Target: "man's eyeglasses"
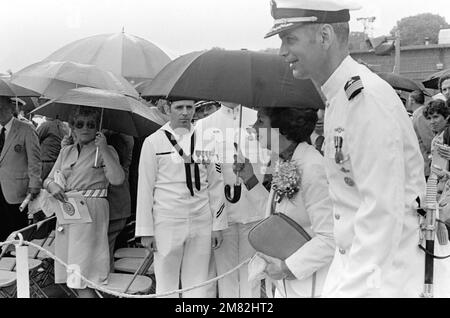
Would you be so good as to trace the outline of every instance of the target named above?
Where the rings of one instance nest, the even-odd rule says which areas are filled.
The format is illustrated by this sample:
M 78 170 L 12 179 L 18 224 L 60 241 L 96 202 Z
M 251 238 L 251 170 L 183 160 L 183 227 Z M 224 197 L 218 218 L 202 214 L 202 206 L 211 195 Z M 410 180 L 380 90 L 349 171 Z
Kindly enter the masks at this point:
M 81 129 L 85 127 L 85 126 L 89 129 L 96 129 L 96 125 L 95 121 L 86 121 L 88 122 L 81 121 L 77 121 L 74 126 L 77 129 Z

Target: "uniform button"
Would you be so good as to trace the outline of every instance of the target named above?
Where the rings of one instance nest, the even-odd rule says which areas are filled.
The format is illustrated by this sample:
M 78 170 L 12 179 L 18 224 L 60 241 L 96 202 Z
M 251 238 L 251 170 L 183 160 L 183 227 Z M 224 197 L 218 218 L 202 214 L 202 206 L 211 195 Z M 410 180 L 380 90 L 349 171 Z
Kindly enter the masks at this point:
M 342 255 L 345 255 L 346 253 L 347 252 L 343 249 L 339 249 L 339 253 Z
M 354 187 L 355 186 L 355 182 L 350 178 L 348 177 L 347 176 L 344 180 L 347 185 L 351 187 Z
M 336 214 L 335 217 L 336 220 L 340 220 L 341 216 L 338 214 Z

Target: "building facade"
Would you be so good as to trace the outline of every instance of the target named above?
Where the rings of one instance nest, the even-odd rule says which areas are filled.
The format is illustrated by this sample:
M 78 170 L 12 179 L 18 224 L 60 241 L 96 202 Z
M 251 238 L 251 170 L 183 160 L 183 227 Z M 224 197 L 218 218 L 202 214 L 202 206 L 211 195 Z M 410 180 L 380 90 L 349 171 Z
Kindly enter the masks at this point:
M 401 48 L 400 69 L 400 75 L 421 82 L 433 74 L 446 69 L 450 69 L 450 44 L 441 44 L 439 45 L 431 44 L 429 45 L 411 46 L 403 47 Z M 366 50 L 351 50 L 351 56 L 357 60 L 361 60 L 370 65 L 373 70 L 377 72 L 393 72 L 395 61 L 395 51 L 392 52 L 390 56 L 376 56 L 373 52 Z

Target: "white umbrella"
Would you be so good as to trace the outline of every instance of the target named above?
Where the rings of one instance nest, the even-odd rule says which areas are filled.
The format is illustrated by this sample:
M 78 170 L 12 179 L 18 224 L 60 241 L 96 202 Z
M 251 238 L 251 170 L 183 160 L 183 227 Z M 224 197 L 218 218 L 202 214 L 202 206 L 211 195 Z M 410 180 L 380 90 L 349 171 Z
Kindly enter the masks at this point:
M 31 65 L 14 74 L 11 79 L 12 83 L 32 90 L 37 92 L 48 98 L 56 98 L 62 95 L 70 89 L 81 87 L 91 87 L 115 91 L 127 95 L 137 98 L 139 95 L 129 82 L 122 77 L 111 72 L 102 70 L 96 66 L 72 62 L 59 62 L 46 61 L 37 63 Z
M 47 61 L 71 61 L 88 64 L 95 65 L 101 68 L 121 75 L 135 84 L 148 79 L 153 79 L 160 70 L 171 61 L 168 55 L 152 43 L 142 38 L 121 32 L 116 34 L 106 34 L 98 35 L 82 39 L 71 43 L 63 47 L 46 58 Z

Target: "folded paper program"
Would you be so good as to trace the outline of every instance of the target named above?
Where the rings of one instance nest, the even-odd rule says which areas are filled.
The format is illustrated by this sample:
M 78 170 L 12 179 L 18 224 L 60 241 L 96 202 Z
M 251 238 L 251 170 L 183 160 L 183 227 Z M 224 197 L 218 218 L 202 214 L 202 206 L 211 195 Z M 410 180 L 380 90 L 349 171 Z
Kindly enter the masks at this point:
M 50 195 L 47 195 L 47 198 L 43 200 L 42 209 L 46 216 L 48 217 L 54 214 L 56 215 L 58 224 L 62 225 L 69 224 L 79 224 L 90 223 L 92 222 L 86 201 L 85 197 L 79 192 L 67 192 L 66 195 L 68 200 L 64 203 L 54 198 Z

